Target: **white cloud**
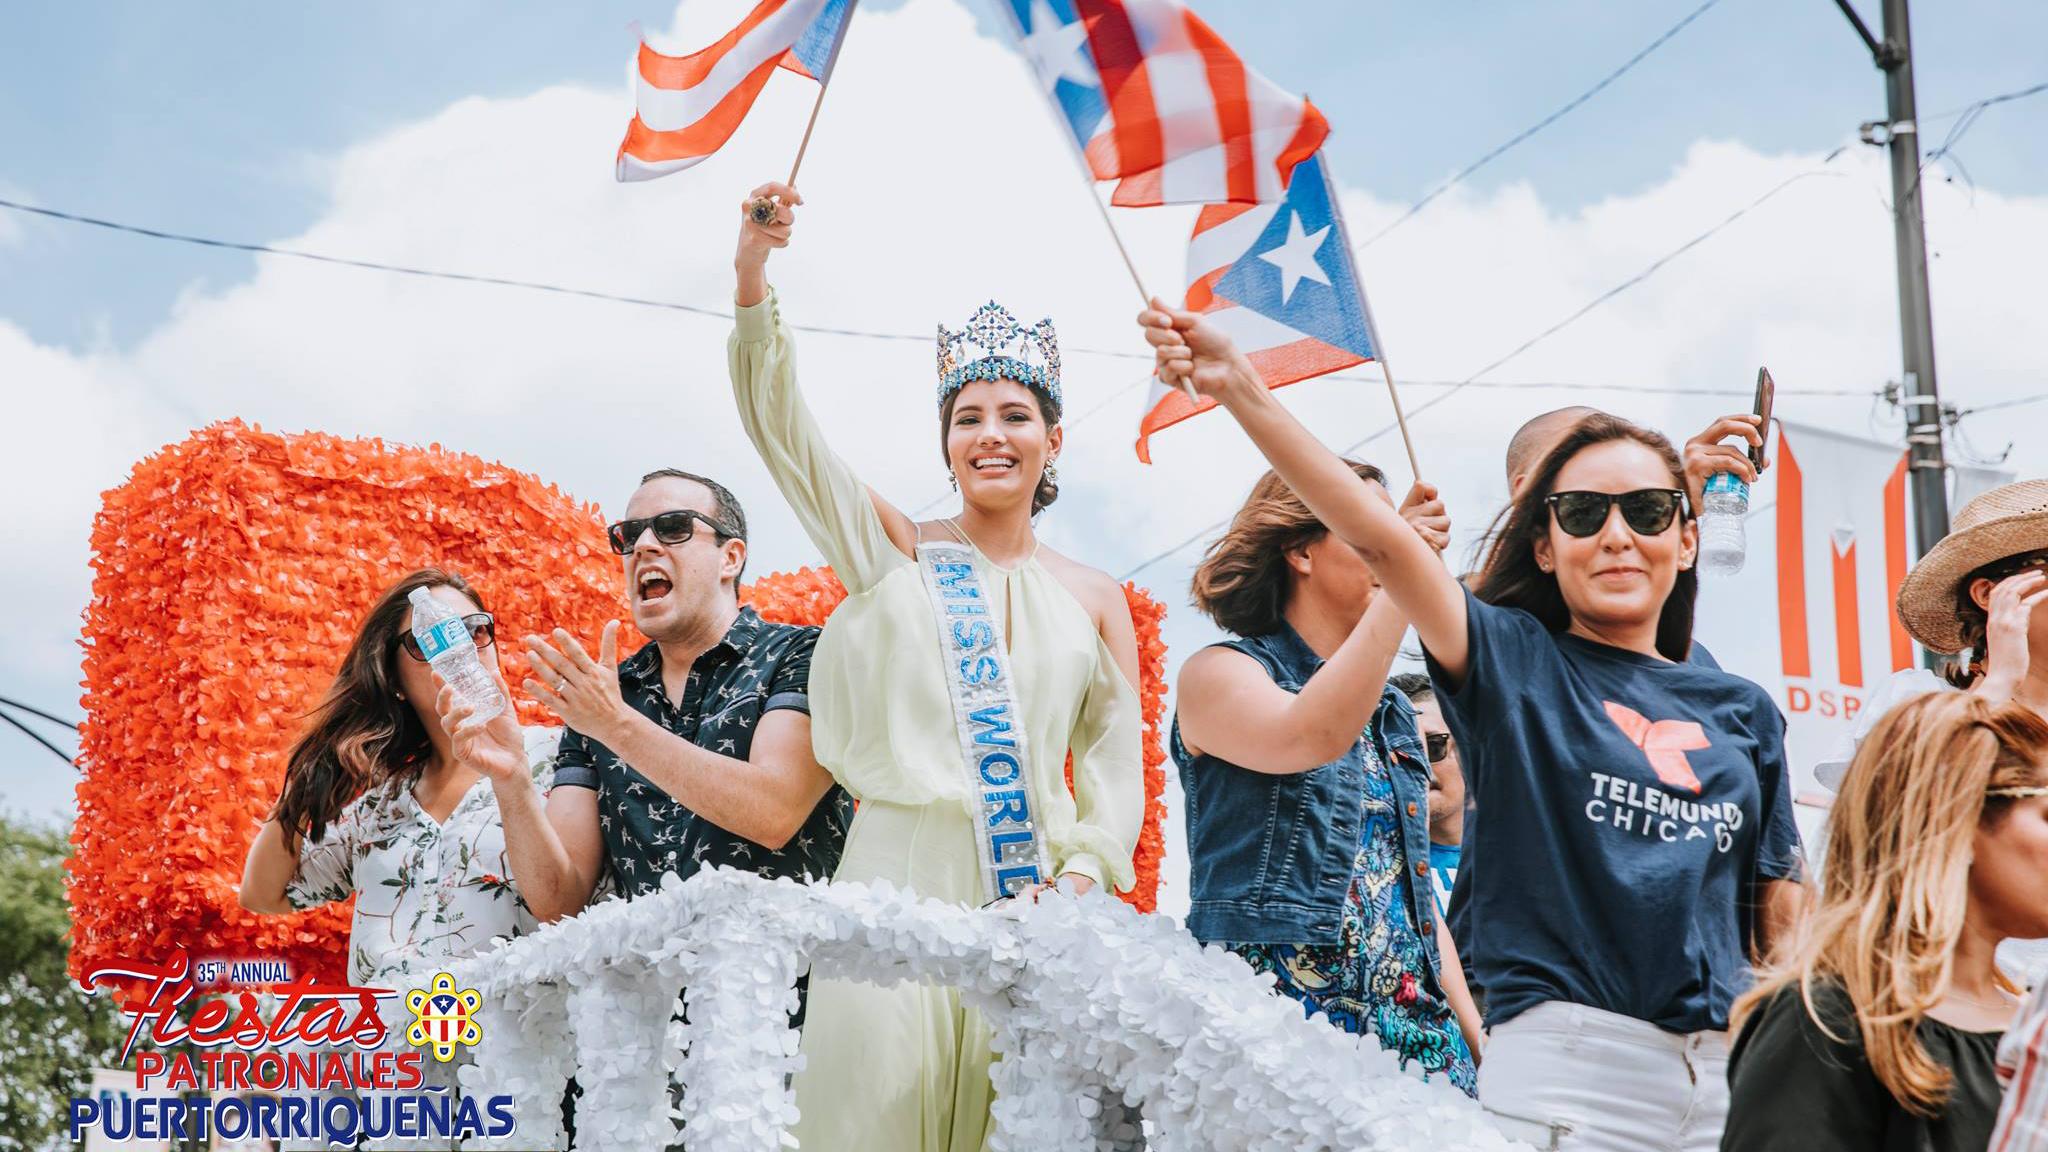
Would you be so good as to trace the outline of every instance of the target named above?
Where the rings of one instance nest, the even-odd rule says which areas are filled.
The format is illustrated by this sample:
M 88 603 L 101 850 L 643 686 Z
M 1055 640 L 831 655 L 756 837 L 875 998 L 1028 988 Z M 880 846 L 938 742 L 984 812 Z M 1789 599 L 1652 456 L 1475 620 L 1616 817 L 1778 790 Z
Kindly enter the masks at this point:
M 64 707 L 76 696 L 75 619 L 89 592 L 86 545 L 96 498 L 144 454 L 204 421 L 234 415 L 273 427 L 442 442 L 529 469 L 616 510 L 644 467 L 671 463 L 726 477 L 749 503 L 761 568 L 792 567 L 813 557 L 739 431 L 724 377 L 724 322 L 673 312 L 263 258 L 244 285 L 192 290 L 132 352 L 77 356 L 36 345 L 0 321 L 0 383 L 21 429 L 0 471 L 17 504 L 1 579 L 0 674 L 9 690 Z M 952 0 L 912 0 L 899 11 L 858 14 L 800 182 L 808 198 L 797 242 L 772 268 L 792 321 L 913 333 L 956 322 L 993 295 L 1023 314 L 1055 316 L 1067 348 L 1142 349 L 1131 320 L 1139 301 L 1025 67 Z M 623 74 L 615 91 L 558 86 L 515 99 L 467 99 L 308 167 L 328 173 L 331 210 L 288 247 L 723 306 L 738 199 L 755 183 L 785 174 L 815 88 L 779 76 L 728 150 L 687 174 L 631 187 L 611 182 L 612 153 L 631 108 Z M 1768 361 L 1783 388 L 1875 388 L 1897 373 L 1898 341 L 1881 155 L 1848 152 L 1639 286 L 1495 374 L 1496 379 L 1744 389 L 1757 364 Z M 1819 166 L 1820 156 L 1762 156 L 1737 143 L 1701 142 L 1661 184 L 1560 216 L 1528 186 L 1451 194 L 1360 257 L 1396 369 L 1406 379 L 1460 379 L 1793 174 Z M 1261 465 L 1226 419 L 1211 416 L 1156 438 L 1154 468 L 1137 466 L 1129 444 L 1144 391 L 1135 388 L 1068 432 L 1064 496 L 1045 526 L 1052 543 L 1117 574 L 1229 513 Z M 2048 263 L 2048 200 L 1929 184 L 1939 355 L 1948 395 L 1981 404 L 2039 388 L 2037 269 Z M 913 508 L 945 491 L 932 411 L 929 345 L 800 335 L 805 388 L 840 450 L 881 490 Z M 1500 452 L 1511 429 L 1530 414 L 1581 398 L 1682 435 L 1743 400 L 1469 389 L 1414 421 L 1421 461 L 1470 531 L 1501 497 Z M 1290 388 L 1287 400 L 1331 442 L 1345 444 L 1390 419 L 1378 382 L 1318 381 Z M 1118 212 L 1118 222 L 1153 291 L 1178 296 L 1189 211 Z M 1140 362 L 1068 352 L 1070 412 L 1083 413 L 1142 375 Z M 1140 576 L 1174 607 L 1170 633 L 1180 656 L 1211 634 L 1182 602 L 1192 548 Z M 1980 444 L 2011 437 L 2021 473 L 2045 473 L 2044 404 L 1972 430 Z M 7 777 L 10 803 L 55 810 L 66 793 L 18 751 Z M 1344 172 L 1353 236 L 1369 236 L 1401 209 L 1357 189 L 1372 173 Z M 1863 428 L 1869 402 L 1785 397 L 1785 416 Z M 1406 479 L 1396 439 L 1387 436 L 1362 453 Z M 1754 637 L 1708 638 L 1739 669 Z M 1411 410 L 1438 391 L 1410 389 Z M 691 9 L 689 30 L 717 23 Z

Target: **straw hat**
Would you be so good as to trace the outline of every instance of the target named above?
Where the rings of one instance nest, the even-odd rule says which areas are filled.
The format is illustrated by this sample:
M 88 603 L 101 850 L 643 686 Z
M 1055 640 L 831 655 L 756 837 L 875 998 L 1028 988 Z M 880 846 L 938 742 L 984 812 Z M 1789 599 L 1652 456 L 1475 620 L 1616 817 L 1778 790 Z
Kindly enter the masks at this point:
M 1929 649 L 1944 653 L 1958 652 L 1966 645 L 1956 607 L 1966 593 L 1962 583 L 1971 573 L 1998 560 L 2048 548 L 2048 480 L 2027 480 L 1990 490 L 1969 501 L 1955 516 L 1950 534 L 1935 545 L 1909 572 L 1898 591 L 1897 609 L 1904 628 Z

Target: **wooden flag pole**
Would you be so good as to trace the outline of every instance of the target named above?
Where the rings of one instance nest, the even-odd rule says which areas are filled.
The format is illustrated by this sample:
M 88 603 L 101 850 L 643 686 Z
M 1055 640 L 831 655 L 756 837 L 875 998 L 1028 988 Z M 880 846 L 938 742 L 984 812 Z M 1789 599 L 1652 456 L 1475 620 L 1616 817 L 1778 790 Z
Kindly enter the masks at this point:
M 790 188 L 794 187 L 821 111 L 840 49 L 853 16 L 853 9 L 859 0 L 849 0 L 846 11 L 840 21 L 827 59 L 826 76 L 822 79 L 786 183 Z M 773 220 L 780 205 L 770 196 L 755 199 L 750 209 L 750 216 L 756 224 L 767 224 Z
M 1110 235 L 1140 297 L 1142 307 L 1148 310 L 1152 307 L 1152 298 L 1105 205 L 1096 191 L 1096 180 L 1052 93 L 1037 76 L 1032 81 L 1045 98 L 1046 105 L 1054 120 L 1056 132 L 1068 142 L 1068 149 L 1083 178 L 1083 185 Z M 997 5 L 1009 16 L 1012 29 L 1021 44 L 1027 36 L 1013 8 L 1005 3 Z M 1182 379 L 1178 385 L 1190 401 L 1199 408 L 1202 400 L 1189 379 Z
M 1152 298 L 1105 205 L 1096 190 L 1092 170 L 1087 168 L 1085 158 L 1076 150 L 1075 155 L 1085 179 L 1084 186 L 1101 219 L 1107 229 L 1141 299 L 1141 306 L 1148 310 L 1152 307 Z M 1190 379 L 1184 378 L 1177 383 L 1190 402 L 1199 407 L 1203 400 L 1195 390 Z M 1066 135 L 1065 126 L 1059 125 L 1057 130 Z
M 793 187 L 818 120 L 830 83 L 821 83 L 819 92 L 816 97 L 786 183 Z
M 1421 481 L 1422 474 L 1391 369 L 1371 311 L 1358 266 L 1357 251 L 1352 245 L 1329 167 L 1325 163 L 1321 170 L 1326 194 L 1359 298 L 1370 340 L 1373 357 L 1380 365 L 1414 480 Z
M 1379 361 L 1406 451 L 1411 467 L 1411 472 L 1415 480 L 1421 480 L 1422 475 L 1391 370 L 1384 356 L 1379 356 Z M 1375 335 L 1375 352 L 1379 351 Z

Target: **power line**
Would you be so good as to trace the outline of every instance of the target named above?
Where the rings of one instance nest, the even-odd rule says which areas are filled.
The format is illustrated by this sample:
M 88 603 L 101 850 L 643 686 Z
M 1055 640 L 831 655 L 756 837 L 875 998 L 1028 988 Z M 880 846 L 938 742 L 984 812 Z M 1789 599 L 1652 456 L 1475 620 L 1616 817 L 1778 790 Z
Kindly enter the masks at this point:
M 1709 228 L 1657 259 L 1640 271 L 1590 301 L 1574 312 L 1524 342 L 1442 393 L 1409 412 L 1412 417 L 1440 403 L 1574 323 L 1602 305 L 1641 283 L 1674 260 L 1722 231 L 1793 185 L 1807 178 L 1826 174 L 1816 169 L 1791 176 Z M 1823 167 L 1843 153 L 1844 147 L 1838 147 L 1821 162 Z M 1385 433 L 1384 429 L 1346 450 L 1350 451 Z
M 1985 98 L 1938 113 L 1920 118 L 1921 123 L 1935 122 L 1960 116 L 1998 104 L 2020 99 L 2048 91 L 2048 81 L 2043 81 L 2022 89 Z
M 13 708 L 44 720 L 70 728 L 75 731 L 79 730 L 80 724 L 4 696 L 0 696 L 0 707 Z
M 77 761 L 52 742 L 9 713 L 7 709 L 13 709 L 56 725 L 64 726 L 76 732 L 79 727 L 78 723 L 0 695 L 0 721 L 14 728 L 75 768 Z
M 2033 395 L 1985 404 L 1961 410 L 1956 415 L 1956 419 L 1962 418 L 1986 412 L 2032 404 L 2048 399 L 2048 393 L 2038 393 Z
M 1403 214 L 1371 236 L 1359 246 L 1360 250 L 1370 246 L 1406 222 L 1447 191 L 1490 163 L 1573 111 L 1609 86 L 1717 4 L 1720 0 L 1706 0 L 1591 87 L 1531 126 L 1479 157 L 1411 205 Z
M 285 257 L 332 265 L 422 278 L 514 288 L 671 311 L 731 321 L 733 313 L 703 306 L 536 281 L 435 269 L 430 269 L 162 230 L 0 198 L 0 208 L 147 238 L 218 249 Z M 793 323 L 792 329 L 818 334 L 896 342 L 928 343 L 932 338 L 929 334 L 898 333 Z M 1147 353 L 1068 346 L 1067 352 L 1131 359 L 1152 359 Z
M 75 768 L 77 766 L 74 758 L 64 752 L 54 744 L 5 711 L 0 711 L 0 722 L 5 722 Z
M 1974 189 L 1974 182 L 1960 163 L 1952 154 L 1953 150 L 1974 126 L 1985 111 L 1996 105 L 2025 98 L 2048 91 L 2048 80 L 2022 89 L 1977 100 L 1947 115 L 1958 117 L 1946 134 L 1941 144 L 1925 155 L 1916 173 L 1915 189 L 1923 179 L 1926 166 L 1943 159 L 1963 173 L 1965 179 Z

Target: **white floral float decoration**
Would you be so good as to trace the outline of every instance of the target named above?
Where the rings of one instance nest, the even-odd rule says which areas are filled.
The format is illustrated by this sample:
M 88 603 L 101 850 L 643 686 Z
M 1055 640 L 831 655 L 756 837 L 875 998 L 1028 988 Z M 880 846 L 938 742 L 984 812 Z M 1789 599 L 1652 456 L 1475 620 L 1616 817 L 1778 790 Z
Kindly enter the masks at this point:
M 584 1093 L 577 1107 L 578 1152 L 650 1152 L 682 1142 L 693 1152 L 757 1152 L 794 1146 L 785 1133 L 797 1114 L 788 1078 L 798 1069 L 797 1033 L 788 1027 L 796 977 L 808 966 L 877 984 L 915 981 L 956 986 L 995 1029 L 994 1152 L 1150 1149 L 1160 1152 L 1517 1149 L 1474 1103 L 1440 1079 L 1425 1084 L 1376 1044 L 1303 1016 L 1295 1002 L 1271 995 L 1271 982 L 1219 947 L 1203 948 L 1170 921 L 1097 894 L 975 911 L 921 898 L 885 884 L 798 884 L 718 868 L 631 902 L 612 901 L 461 962 L 454 976 L 484 995 L 483 1041 L 460 1075 L 466 1093 L 513 1096 L 519 1103 L 519 1130 L 499 1147 L 561 1147 L 560 1085 L 573 1071 Z M 671 1022 L 676 991 L 687 988 L 689 1023 Z M 670 1076 L 683 1088 L 679 1112 L 670 1108 Z

